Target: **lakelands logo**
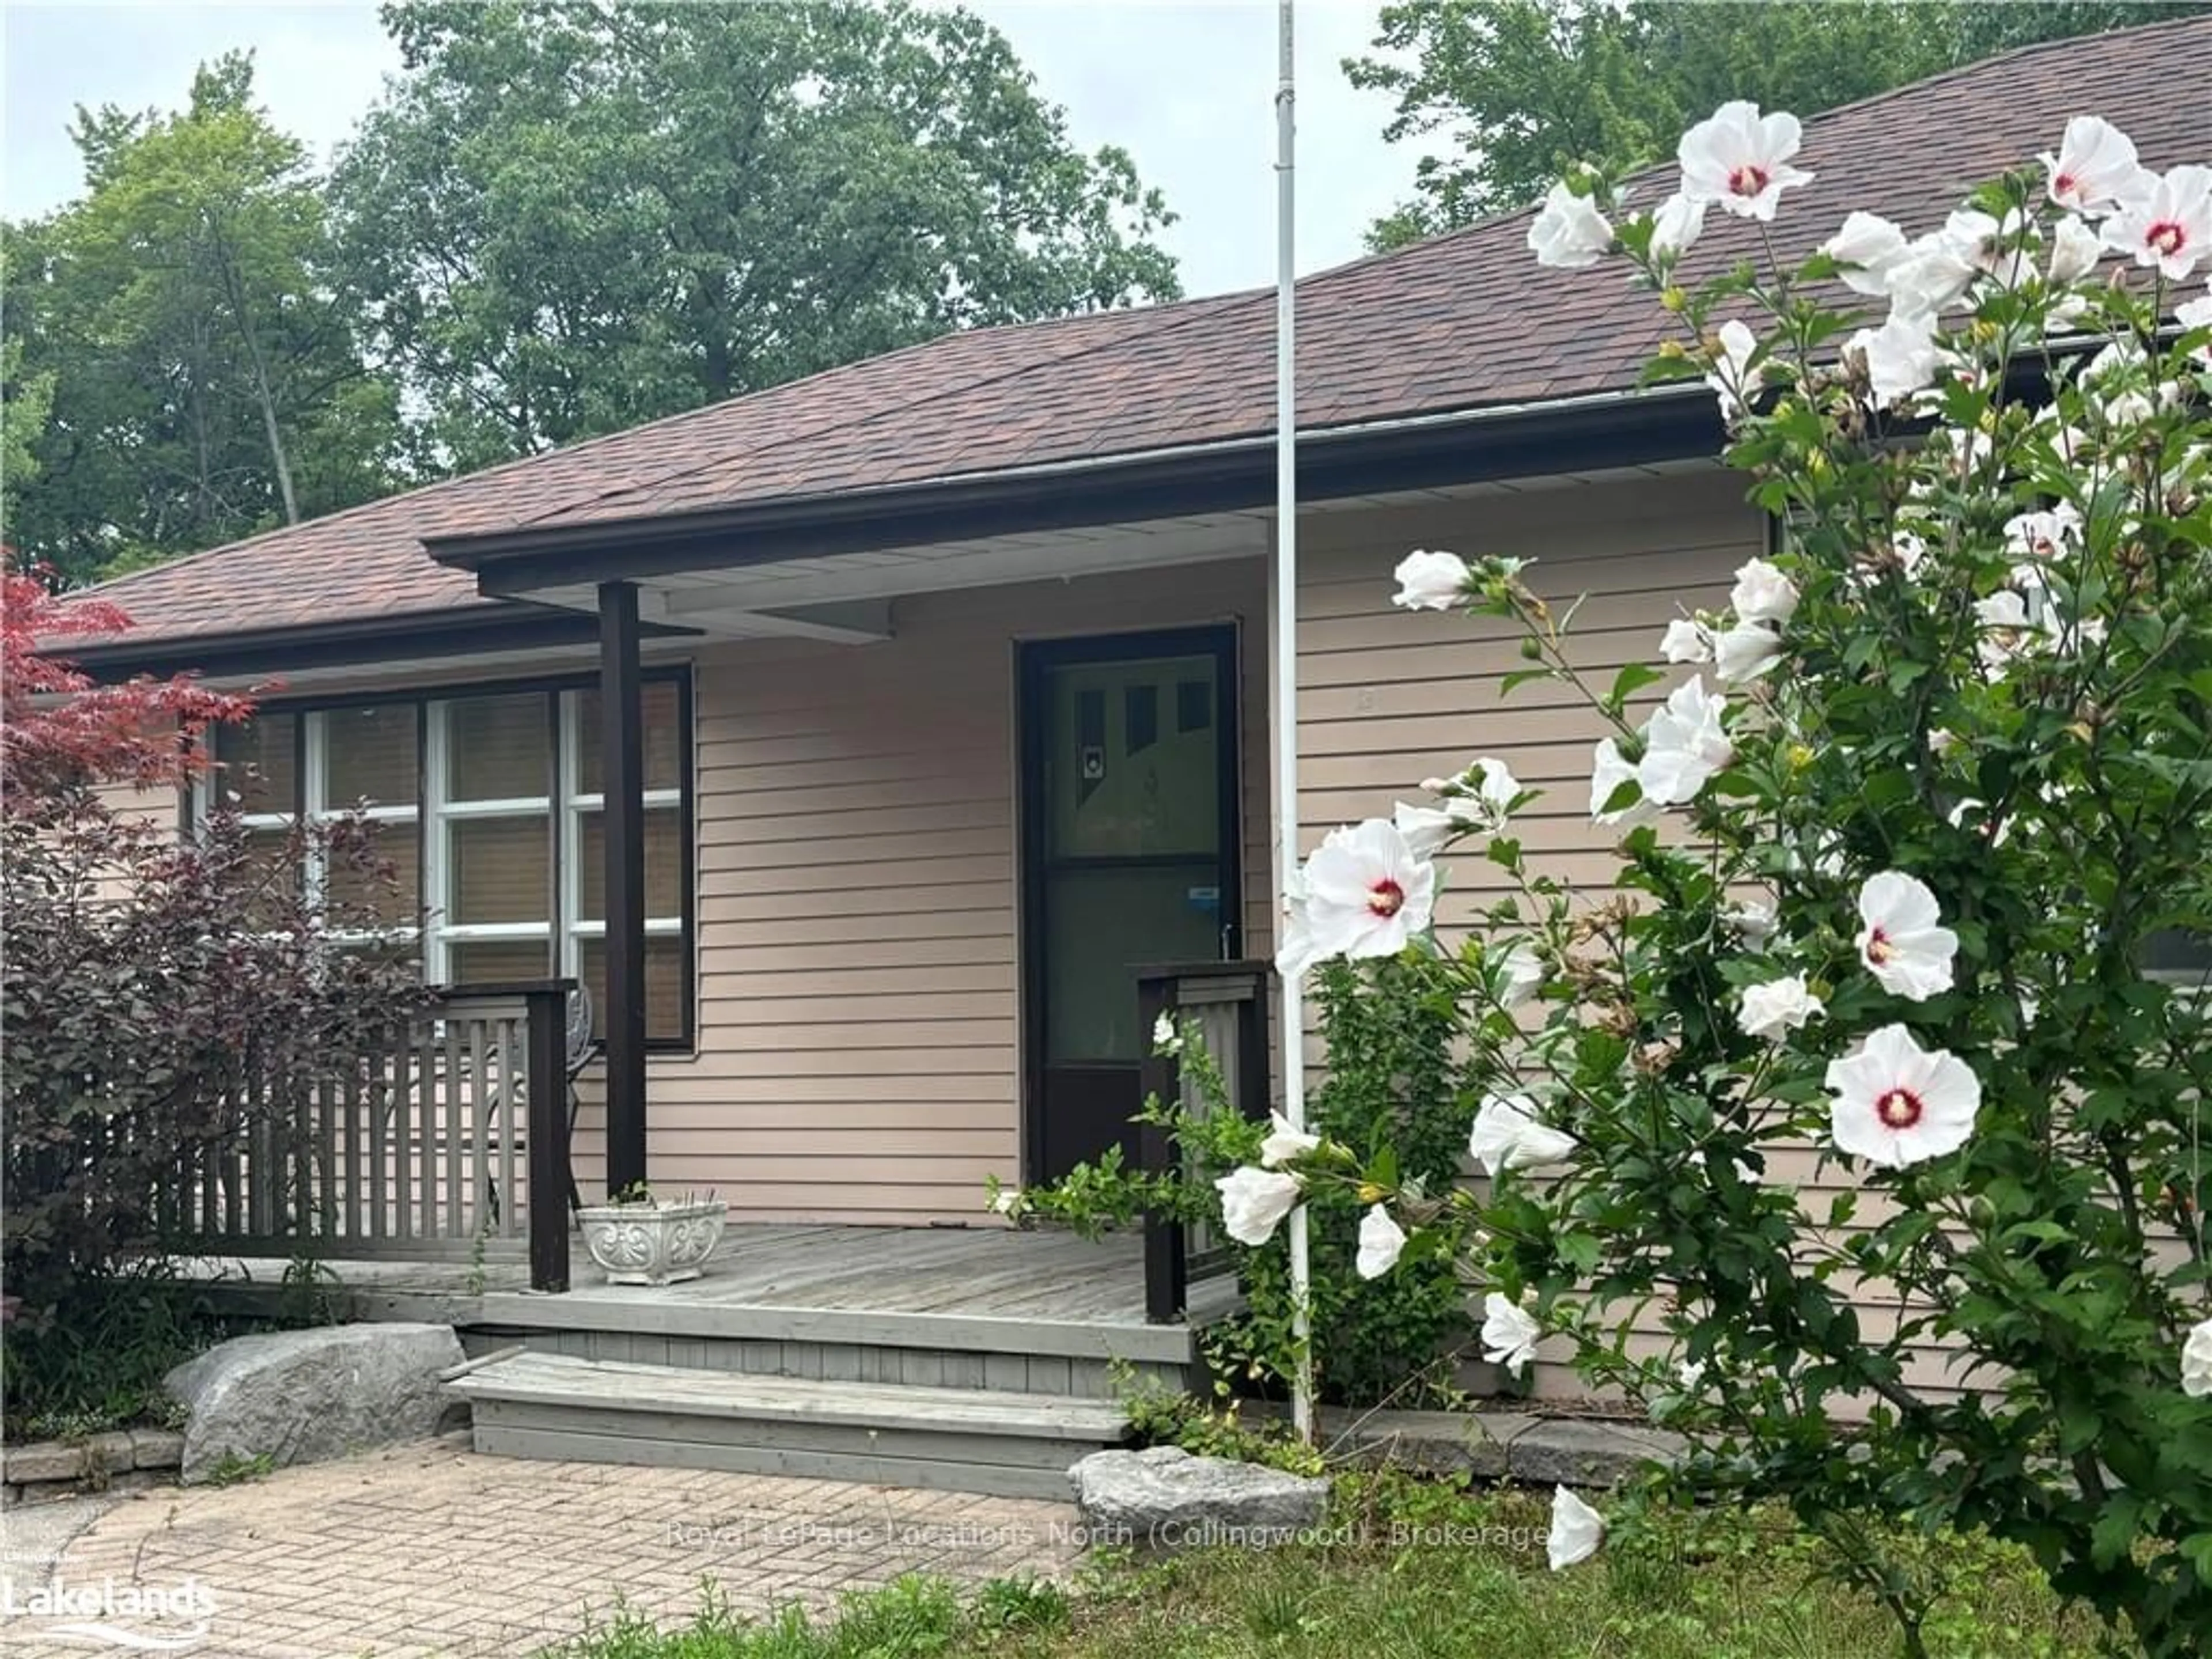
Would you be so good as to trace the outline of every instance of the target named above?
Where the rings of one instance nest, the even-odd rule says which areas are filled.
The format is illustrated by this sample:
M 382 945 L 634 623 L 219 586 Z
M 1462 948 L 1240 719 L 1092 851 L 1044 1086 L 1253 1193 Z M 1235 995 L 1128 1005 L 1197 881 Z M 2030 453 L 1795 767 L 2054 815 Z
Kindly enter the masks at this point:
M 40 1620 L 41 1635 L 70 1638 L 94 1644 L 142 1652 L 165 1653 L 186 1651 L 208 1638 L 215 1607 L 213 1595 L 194 1577 L 167 1587 L 117 1583 L 111 1577 L 90 1584 L 69 1584 L 58 1581 L 25 1589 L 10 1577 L 0 1577 L 0 1620 Z

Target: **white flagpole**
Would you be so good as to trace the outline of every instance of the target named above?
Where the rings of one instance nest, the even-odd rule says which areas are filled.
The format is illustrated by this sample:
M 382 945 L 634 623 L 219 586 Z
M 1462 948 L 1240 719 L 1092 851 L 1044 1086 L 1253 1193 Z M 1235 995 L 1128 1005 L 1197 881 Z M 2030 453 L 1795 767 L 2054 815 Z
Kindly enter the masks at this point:
M 1286 881 L 1299 859 L 1296 632 L 1297 575 L 1295 349 L 1294 0 L 1280 0 L 1279 30 L 1279 81 L 1276 100 L 1278 151 L 1277 391 L 1277 490 L 1274 629 L 1276 795 L 1280 837 L 1277 866 Z M 1301 1204 L 1288 1218 L 1297 1363 L 1294 1387 L 1294 1422 L 1301 1440 L 1313 1439 L 1313 1399 L 1310 1308 L 1310 1252 L 1306 1209 Z M 1285 1085 L 1285 1116 L 1297 1128 L 1305 1125 L 1302 975 L 1282 975 L 1280 1023 Z

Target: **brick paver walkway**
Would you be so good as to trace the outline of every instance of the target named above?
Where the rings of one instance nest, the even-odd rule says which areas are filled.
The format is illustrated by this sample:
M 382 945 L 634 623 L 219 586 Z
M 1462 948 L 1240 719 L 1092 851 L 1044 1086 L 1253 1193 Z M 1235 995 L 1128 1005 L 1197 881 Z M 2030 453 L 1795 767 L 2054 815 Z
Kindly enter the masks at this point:
M 1064 1575 L 1077 1555 L 1068 1505 L 791 1479 L 493 1459 L 442 1443 L 280 1473 L 231 1488 L 151 1491 L 123 1499 L 63 1552 L 56 1577 L 72 1589 L 140 1586 L 172 1591 L 196 1580 L 213 1602 L 207 1637 L 183 1652 L 211 1659 L 505 1659 L 574 1634 L 623 1602 L 664 1623 L 688 1618 L 709 1583 L 736 1611 L 759 1613 L 794 1600 L 819 1610 L 844 1593 L 922 1571 L 973 1583 L 995 1577 Z M 0 1653 L 42 1658 L 125 1650 L 88 1638 L 63 1639 L 37 1611 L 0 1614 Z M 166 1620 L 114 1620 L 149 1631 L 175 1630 Z M 32 1585 L 16 1576 L 11 1593 L 21 1604 Z

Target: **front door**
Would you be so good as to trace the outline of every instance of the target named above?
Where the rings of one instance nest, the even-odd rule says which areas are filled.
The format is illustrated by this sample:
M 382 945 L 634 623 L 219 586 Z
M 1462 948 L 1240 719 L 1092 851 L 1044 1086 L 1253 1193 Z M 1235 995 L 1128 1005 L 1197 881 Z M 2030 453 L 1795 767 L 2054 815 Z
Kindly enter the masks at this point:
M 1135 1152 L 1129 1121 L 1139 1108 L 1138 1068 L 1152 1035 L 1139 1029 L 1135 974 L 1141 966 L 1235 957 L 1239 953 L 1238 782 L 1236 631 L 1221 626 L 1025 646 L 1022 668 L 1026 1179 L 1049 1182 L 1119 1141 Z

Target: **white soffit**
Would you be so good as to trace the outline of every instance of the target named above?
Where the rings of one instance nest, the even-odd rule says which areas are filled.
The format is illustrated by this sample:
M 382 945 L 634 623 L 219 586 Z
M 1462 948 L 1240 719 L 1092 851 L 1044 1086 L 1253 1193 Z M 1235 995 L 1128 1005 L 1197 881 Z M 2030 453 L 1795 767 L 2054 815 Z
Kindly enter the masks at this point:
M 641 615 L 720 638 L 800 637 L 853 644 L 889 636 L 888 602 L 896 596 L 1266 556 L 1274 514 L 1271 507 L 1000 536 L 971 540 L 789 559 L 766 564 L 708 566 L 641 581 Z M 1714 469 L 1716 461 L 1703 459 L 1330 499 L 1302 509 L 1315 516 L 1575 488 Z M 596 591 L 580 583 L 533 592 L 533 600 L 589 612 L 596 610 Z

